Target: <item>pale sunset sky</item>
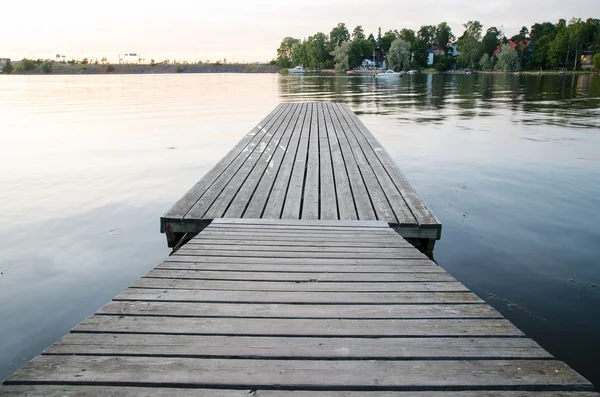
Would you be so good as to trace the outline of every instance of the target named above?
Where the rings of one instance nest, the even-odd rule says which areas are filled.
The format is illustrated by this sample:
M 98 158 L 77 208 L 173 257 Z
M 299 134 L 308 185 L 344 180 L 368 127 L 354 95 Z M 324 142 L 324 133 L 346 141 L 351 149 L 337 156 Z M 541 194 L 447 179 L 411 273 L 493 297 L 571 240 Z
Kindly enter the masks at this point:
M 24 57 L 53 58 L 59 53 L 66 55 L 67 59 L 98 58 L 105 56 L 115 63 L 120 53 L 138 53 L 148 61 L 152 58 L 158 62 L 166 58 L 191 61 L 222 60 L 241 62 L 267 61 L 276 57 L 276 49 L 284 36 L 305 38 L 319 31 L 327 33 L 339 22 L 345 22 L 351 32 L 356 25 L 362 25 L 366 33 L 376 33 L 379 25 L 383 30 L 409 28 L 417 30 L 421 25 L 448 22 L 457 37 L 463 32 L 462 24 L 469 20 L 479 20 L 484 26 L 484 30 L 491 26 L 501 27 L 509 37 L 517 33 L 521 26 L 546 21 L 555 22 L 559 19 L 600 17 L 600 0 L 431 0 L 409 1 L 385 0 L 310 0 L 198 1 L 184 0 L 169 2 L 162 2 L 130 0 L 105 0 L 98 2 L 64 0 L 58 2 L 33 0 L 29 1 L 5 1 L 2 6 L 2 21 L 0 25 L 0 57 L 19 59 Z

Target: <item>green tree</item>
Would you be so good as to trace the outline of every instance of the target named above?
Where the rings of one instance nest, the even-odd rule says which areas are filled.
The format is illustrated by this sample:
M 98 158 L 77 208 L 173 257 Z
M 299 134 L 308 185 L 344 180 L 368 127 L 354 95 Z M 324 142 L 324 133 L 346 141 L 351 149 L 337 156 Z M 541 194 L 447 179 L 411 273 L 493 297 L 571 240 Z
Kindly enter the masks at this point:
M 598 71 L 600 71 L 600 53 L 597 53 L 593 58 L 592 60 L 594 65 L 594 68 Z
M 348 68 L 353 69 L 362 64 L 362 48 L 360 40 L 355 40 L 350 42 L 348 53 Z
M 372 33 L 370 33 L 367 39 L 372 45 L 374 49 L 377 45 L 377 42 L 375 38 Z
M 350 42 L 346 42 L 341 45 L 336 47 L 331 54 L 334 59 L 334 66 L 337 71 L 343 72 L 349 70 L 349 58 Z
M 328 50 L 329 46 L 329 41 L 328 36 L 321 32 L 319 32 L 314 35 L 309 37 L 308 41 L 311 54 L 310 58 L 314 60 L 314 67 L 322 68 L 330 58 L 330 55 Z
M 332 29 L 329 36 L 330 44 L 330 49 L 336 49 L 334 48 L 340 46 L 344 43 L 350 40 L 350 34 L 345 24 L 343 23 L 338 23 L 338 25 Z
M 52 68 L 52 63 L 49 61 L 47 60 L 43 62 L 41 66 L 41 69 L 43 73 L 48 74 L 51 72 Z
M 453 34 L 450 26 L 445 22 L 440 22 L 435 29 L 434 45 L 441 47 L 447 50 L 452 42 L 455 40 L 455 36 Z
M 502 35 L 501 31 L 495 27 L 491 27 L 487 29 L 485 36 L 483 36 L 481 46 L 481 51 L 486 54 L 487 54 L 490 59 L 500 44 L 500 42 Z
M 362 40 L 366 38 L 364 31 L 361 25 L 357 25 L 359 26 L 356 26 L 354 30 L 353 29 L 352 38 L 354 40 Z
M 391 43 L 387 58 L 387 62 L 390 69 L 397 71 L 404 70 L 408 70 L 410 66 L 410 61 L 411 47 L 410 43 L 404 40 L 400 39 L 396 39 Z
M 282 41 L 277 51 L 277 65 L 283 68 L 287 68 L 291 67 L 292 59 L 292 54 L 295 46 L 300 44 L 300 40 L 292 37 L 285 37 Z
M 291 64 L 298 65 L 313 66 L 310 57 L 311 54 L 310 47 L 306 40 L 295 45 L 292 51 L 292 55 Z
M 497 56 L 497 61 L 495 66 L 495 70 L 505 72 L 505 73 L 517 71 L 519 66 L 519 57 L 517 52 L 508 44 L 503 44 L 500 49 L 500 51 Z
M 25 58 L 23 58 L 20 64 L 19 66 L 18 64 L 17 70 L 20 72 L 26 72 L 34 70 L 36 67 L 35 61 Z
M 399 38 L 411 44 L 411 45 L 415 43 L 416 39 L 416 34 L 414 30 L 405 28 L 401 30 L 399 34 Z
M 412 58 L 414 66 L 420 68 L 426 68 L 427 66 L 428 54 L 427 49 L 428 51 L 429 46 L 426 41 L 421 39 L 417 39 L 411 47 L 412 54 Z
M 569 44 L 569 40 L 568 33 L 566 29 L 560 29 L 557 34 L 553 41 L 550 43 L 548 52 L 547 56 L 547 60 L 548 64 L 552 67 L 559 67 L 567 63 Z
M 573 65 L 573 71 L 577 68 L 579 57 L 581 54 L 582 49 L 582 45 L 584 41 L 586 33 L 586 27 L 584 22 L 579 18 L 573 18 L 569 23 L 567 29 L 569 40 L 569 47 L 573 49 L 575 55 Z
M 2 69 L 2 73 L 9 74 L 11 74 L 13 70 L 13 66 L 11 61 L 9 58 Z
M 490 58 L 488 54 L 484 52 L 480 60 L 479 61 L 479 69 L 485 71 L 490 70 L 490 66 L 491 66 L 490 62 Z
M 482 32 L 482 24 L 478 21 L 470 21 L 463 25 L 465 27 L 465 31 L 458 41 L 458 46 L 460 53 L 459 62 L 470 67 L 474 67 L 474 59 L 479 54 L 479 50 Z
M 381 39 L 381 43 L 380 45 L 382 50 L 386 53 L 388 52 L 393 41 L 397 39 L 397 34 L 390 30 L 385 33 Z
M 436 27 L 432 25 L 424 25 L 418 30 L 417 34 L 417 38 L 425 43 L 425 44 L 428 48 L 434 45 L 436 36 Z
M 513 36 L 510 40 L 515 44 L 515 49 L 520 55 L 520 65 L 522 66 L 524 63 L 524 52 L 527 48 L 529 44 L 529 29 L 525 26 L 523 26 L 518 34 Z
M 83 64 L 87 64 L 89 63 L 89 59 L 87 58 L 82 58 L 84 59 L 80 62 Z

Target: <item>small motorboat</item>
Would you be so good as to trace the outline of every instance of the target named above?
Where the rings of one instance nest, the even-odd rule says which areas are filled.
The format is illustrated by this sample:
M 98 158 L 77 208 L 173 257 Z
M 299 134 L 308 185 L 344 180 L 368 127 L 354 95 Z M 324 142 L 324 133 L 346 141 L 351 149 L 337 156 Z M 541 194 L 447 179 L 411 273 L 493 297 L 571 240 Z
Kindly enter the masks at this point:
M 402 72 L 395 72 L 392 70 L 387 70 L 387 71 L 380 73 L 376 74 L 375 77 L 378 78 L 398 78 L 402 76 Z
M 407 72 L 407 74 L 412 75 L 416 74 L 419 72 L 416 70 L 411 70 Z
M 301 74 L 305 72 L 302 64 L 291 69 L 288 69 L 289 74 L 290 73 L 297 74 Z

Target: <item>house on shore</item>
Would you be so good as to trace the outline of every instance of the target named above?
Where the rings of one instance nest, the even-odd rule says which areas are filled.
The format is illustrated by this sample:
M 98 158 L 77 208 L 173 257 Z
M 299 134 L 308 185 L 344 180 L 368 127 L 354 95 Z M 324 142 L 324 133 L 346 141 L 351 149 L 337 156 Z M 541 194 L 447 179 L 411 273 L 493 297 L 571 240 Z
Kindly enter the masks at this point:
M 0 68 L 4 67 L 6 64 L 7 63 L 11 61 L 11 59 L 9 58 L 0 58 Z

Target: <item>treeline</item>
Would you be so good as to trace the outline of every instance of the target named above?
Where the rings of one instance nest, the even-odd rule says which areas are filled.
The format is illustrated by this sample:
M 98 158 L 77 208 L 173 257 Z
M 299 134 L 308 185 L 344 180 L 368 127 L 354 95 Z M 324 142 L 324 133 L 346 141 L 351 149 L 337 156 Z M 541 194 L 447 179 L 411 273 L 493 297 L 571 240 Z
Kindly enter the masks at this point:
M 483 30 L 483 25 L 478 21 L 469 21 L 463 25 L 465 29 L 460 37 L 456 38 L 446 21 L 436 25 L 425 25 L 416 31 L 411 29 L 389 30 L 382 34 L 380 28 L 376 37 L 372 32 L 367 36 L 360 25 L 350 32 L 344 23 L 338 23 L 328 35 L 320 31 L 304 40 L 291 37 L 284 38 L 277 50 L 277 65 L 284 68 L 300 65 L 311 68 L 333 68 L 342 71 L 359 67 L 364 59 L 385 58 L 389 66 L 395 70 L 432 67 L 440 71 L 453 67 L 491 70 L 514 71 L 524 69 L 549 69 L 562 68 L 577 69 L 581 67 L 582 54 L 589 56 L 600 53 L 600 20 L 595 18 L 586 19 L 572 18 L 568 23 L 564 18 L 555 23 L 549 22 L 535 23 L 529 28 L 524 26 L 519 33 L 508 38 L 501 29 L 493 26 Z M 434 52 L 434 65 L 428 65 L 429 52 Z

